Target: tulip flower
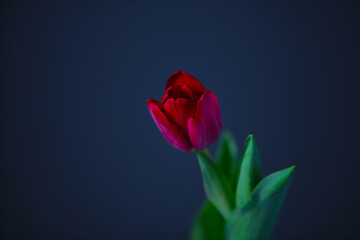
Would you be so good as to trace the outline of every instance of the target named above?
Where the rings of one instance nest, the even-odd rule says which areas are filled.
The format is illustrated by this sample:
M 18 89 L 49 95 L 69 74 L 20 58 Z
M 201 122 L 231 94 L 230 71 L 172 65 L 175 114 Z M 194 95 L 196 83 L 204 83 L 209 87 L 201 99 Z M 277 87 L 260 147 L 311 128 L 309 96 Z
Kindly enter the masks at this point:
M 158 128 L 168 142 L 177 149 L 187 152 L 197 150 L 196 154 L 198 159 L 203 180 L 204 188 L 207 198 L 194 220 L 191 230 L 190 240 L 209 239 L 248 240 L 269 240 L 288 189 L 293 177 L 295 167 L 290 167 L 272 174 L 262 179 L 261 174 L 259 152 L 253 135 L 249 135 L 244 144 L 240 155 L 237 154 L 237 145 L 230 132 L 224 132 L 219 144 L 215 160 L 205 148 L 215 141 L 219 135 L 222 127 L 222 117 L 216 96 L 213 92 L 206 90 L 202 83 L 192 76 L 181 71 L 177 71 L 171 75 L 166 83 L 165 92 L 160 102 L 150 98 L 147 103 L 148 109 Z
M 203 150 L 215 141 L 221 132 L 222 124 L 222 116 L 216 95 L 212 92 L 205 89 L 201 82 L 191 75 L 181 71 L 177 71 L 170 76 L 165 87 L 165 93 L 160 102 L 150 98 L 147 103 L 148 109 L 156 124 L 160 131 L 168 142 L 173 146 L 178 149 L 186 152 L 190 152 L 194 149 L 198 151 Z

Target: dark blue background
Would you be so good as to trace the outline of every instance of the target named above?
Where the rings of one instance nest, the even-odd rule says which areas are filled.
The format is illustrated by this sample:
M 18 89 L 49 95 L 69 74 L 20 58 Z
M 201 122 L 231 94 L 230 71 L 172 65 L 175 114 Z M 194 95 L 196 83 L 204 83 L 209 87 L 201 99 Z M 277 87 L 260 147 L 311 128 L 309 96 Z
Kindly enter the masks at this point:
M 180 69 L 197 77 L 209 89 L 217 94 L 224 118 L 224 128 L 232 130 L 240 146 L 248 134 L 253 133 L 259 145 L 264 175 L 293 165 L 297 166 L 295 178 L 286 200 L 272 239 L 354 239 L 358 237 L 359 189 L 359 91 L 360 25 L 359 8 L 355 3 L 346 1 L 270 3 L 242 2 L 208 2 L 88 1 L 75 1 L 71 3 L 9 1 L 1 5 L 0 23 L 1 27 L 1 118 L 0 203 L 0 239 L 155 239 L 186 240 L 193 216 L 205 197 L 196 156 L 175 150 L 161 136 L 146 108 L 146 101 L 151 97 L 161 99 L 168 75 Z

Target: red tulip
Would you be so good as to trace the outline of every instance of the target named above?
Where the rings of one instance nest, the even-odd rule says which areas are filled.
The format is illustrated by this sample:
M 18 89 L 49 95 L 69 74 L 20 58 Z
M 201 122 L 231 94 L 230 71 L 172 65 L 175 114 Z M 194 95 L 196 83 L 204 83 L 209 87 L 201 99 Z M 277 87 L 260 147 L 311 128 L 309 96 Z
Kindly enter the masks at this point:
M 150 113 L 160 131 L 168 142 L 176 148 L 183 151 L 190 152 L 194 149 L 201 150 L 207 147 L 216 140 L 220 133 L 222 126 L 222 116 L 216 95 L 212 92 L 206 90 L 202 83 L 192 76 L 182 71 L 177 71 L 170 76 L 167 82 L 164 94 L 160 103 L 151 98 L 148 100 L 147 105 Z

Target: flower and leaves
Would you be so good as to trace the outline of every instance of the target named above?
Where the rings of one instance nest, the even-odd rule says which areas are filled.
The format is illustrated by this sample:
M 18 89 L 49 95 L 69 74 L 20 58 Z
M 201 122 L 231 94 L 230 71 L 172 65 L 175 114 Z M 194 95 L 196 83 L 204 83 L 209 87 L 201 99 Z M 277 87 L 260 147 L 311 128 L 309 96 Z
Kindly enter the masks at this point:
M 166 84 L 165 93 L 160 102 L 150 98 L 147 103 L 148 109 L 158 128 L 167 141 L 177 149 L 187 152 L 196 152 L 202 174 L 204 187 L 207 198 L 194 220 L 190 235 L 190 240 L 266 240 L 270 238 L 283 202 L 293 177 L 295 166 L 274 173 L 262 179 L 259 154 L 256 142 L 252 134 L 247 137 L 239 154 L 236 143 L 230 132 L 225 131 L 221 134 L 222 127 L 222 116 L 216 95 L 204 87 L 202 83 L 188 73 L 177 71 L 170 76 Z M 206 148 L 216 140 L 221 135 L 216 156 L 215 161 Z

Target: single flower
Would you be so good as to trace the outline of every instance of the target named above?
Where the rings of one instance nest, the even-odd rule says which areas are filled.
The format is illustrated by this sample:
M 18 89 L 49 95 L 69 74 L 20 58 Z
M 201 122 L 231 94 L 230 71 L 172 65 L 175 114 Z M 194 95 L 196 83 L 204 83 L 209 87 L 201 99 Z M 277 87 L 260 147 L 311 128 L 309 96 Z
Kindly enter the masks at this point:
M 205 89 L 201 82 L 191 75 L 181 71 L 177 71 L 170 76 L 165 87 L 165 92 L 160 103 L 151 98 L 148 100 L 147 105 L 150 113 L 160 131 L 168 142 L 176 148 L 183 151 L 190 152 L 194 149 L 199 151 L 207 147 L 217 139 L 221 131 L 222 125 L 222 116 L 216 95 L 212 92 Z

